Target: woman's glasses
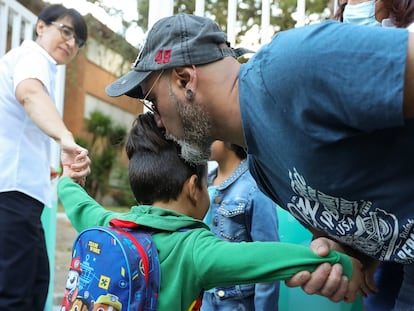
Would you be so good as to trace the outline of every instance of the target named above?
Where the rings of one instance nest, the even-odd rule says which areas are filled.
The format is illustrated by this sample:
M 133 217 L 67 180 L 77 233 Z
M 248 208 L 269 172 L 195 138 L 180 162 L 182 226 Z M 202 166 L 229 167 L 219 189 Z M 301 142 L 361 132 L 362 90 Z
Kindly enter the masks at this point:
M 74 39 L 76 44 L 78 47 L 79 48 L 83 48 L 85 45 L 85 41 L 81 39 L 77 38 L 72 27 L 70 27 L 61 23 L 53 22 L 50 23 L 52 24 L 58 28 L 62 36 L 62 38 L 68 41 L 72 39 Z

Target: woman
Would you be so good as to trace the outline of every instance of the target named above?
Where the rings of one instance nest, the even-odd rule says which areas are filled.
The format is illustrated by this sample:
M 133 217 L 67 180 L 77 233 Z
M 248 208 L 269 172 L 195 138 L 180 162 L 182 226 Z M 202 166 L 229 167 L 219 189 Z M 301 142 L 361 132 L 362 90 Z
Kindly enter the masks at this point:
M 81 15 L 75 9 L 68 9 L 61 5 L 50 5 L 40 13 L 36 27 L 36 41 L 26 40 L 18 47 L 10 51 L 0 59 L 0 143 L 1 147 L 0 160 L 1 169 L 0 182 L 0 244 L 2 248 L 0 252 L 0 310 L 43 310 L 49 288 L 49 265 L 44 234 L 40 218 L 44 206 L 50 206 L 51 193 L 50 182 L 50 160 L 51 138 L 59 144 L 61 149 L 61 163 L 75 169 L 73 177 L 78 178 L 81 173 L 89 172 L 89 160 L 87 150 L 76 144 L 71 132 L 65 126 L 54 104 L 54 93 L 57 65 L 68 64 L 85 44 L 87 37 L 87 26 Z
M 373 26 L 391 27 L 406 28 L 411 31 L 414 31 L 414 2 L 410 0 L 349 0 L 347 1 L 339 0 L 338 10 L 335 15 L 335 19 L 345 22 L 364 25 Z

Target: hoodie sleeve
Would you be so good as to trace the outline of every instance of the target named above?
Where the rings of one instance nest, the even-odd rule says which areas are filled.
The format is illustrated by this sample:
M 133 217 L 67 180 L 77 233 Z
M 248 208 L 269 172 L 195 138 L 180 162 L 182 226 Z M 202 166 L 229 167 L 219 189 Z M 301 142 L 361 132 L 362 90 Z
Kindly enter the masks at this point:
M 269 282 L 279 280 L 285 280 L 291 277 L 298 272 L 305 270 L 312 272 L 321 264 L 325 262 L 332 264 L 340 263 L 343 267 L 344 275 L 351 279 L 353 266 L 350 257 L 346 255 L 332 250 L 329 255 L 325 257 L 321 257 L 313 253 L 310 248 L 300 245 L 278 242 L 250 242 L 232 243 L 220 240 L 213 240 L 207 234 L 199 236 L 199 241 L 194 243 L 194 264 L 199 269 L 201 282 L 206 289 L 208 289 L 219 286 L 226 286 L 234 284 L 244 284 Z
M 107 210 L 99 204 L 91 197 L 87 193 L 83 188 L 74 182 L 68 177 L 61 177 L 58 183 L 58 196 L 63 206 L 68 217 L 75 229 L 79 232 L 89 227 L 101 225 L 109 225 L 109 220 L 116 217 L 119 217 L 120 214 Z

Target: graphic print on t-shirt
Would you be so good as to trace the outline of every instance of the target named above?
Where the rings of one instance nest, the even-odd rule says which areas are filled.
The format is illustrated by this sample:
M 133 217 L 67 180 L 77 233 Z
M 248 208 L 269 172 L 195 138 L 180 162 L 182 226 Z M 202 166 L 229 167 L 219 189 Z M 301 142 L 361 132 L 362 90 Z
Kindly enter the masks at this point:
M 375 208 L 372 202 L 367 200 L 350 201 L 344 198 L 331 196 L 307 185 L 305 178 L 294 168 L 289 173 L 291 188 L 294 193 L 286 205 L 291 214 L 304 223 L 316 229 L 327 233 L 332 237 L 345 244 L 350 245 L 363 253 L 382 260 L 391 260 L 404 263 L 414 262 L 414 220 L 409 220 L 401 227 L 396 216 L 382 209 Z

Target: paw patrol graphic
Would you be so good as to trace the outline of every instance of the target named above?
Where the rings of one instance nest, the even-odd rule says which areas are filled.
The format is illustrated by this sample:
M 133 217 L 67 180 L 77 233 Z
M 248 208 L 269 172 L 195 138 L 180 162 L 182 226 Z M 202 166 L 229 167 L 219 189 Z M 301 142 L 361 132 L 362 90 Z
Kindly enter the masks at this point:
M 79 257 L 76 257 L 71 260 L 70 268 L 67 279 L 66 284 L 64 297 L 62 302 L 61 311 L 67 311 L 72 310 L 71 308 L 74 302 L 77 298 L 78 293 L 79 289 L 79 284 L 80 276 L 82 272 L 80 265 L 80 261 Z
M 88 311 L 89 309 L 89 304 L 87 300 L 81 296 L 78 296 L 74 301 L 70 310 L 71 311 Z
M 122 305 L 120 302 L 118 297 L 114 295 L 110 294 L 105 294 L 107 295 L 103 295 L 99 296 L 96 302 L 94 302 L 92 311 L 121 311 L 122 309 Z

